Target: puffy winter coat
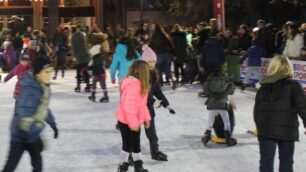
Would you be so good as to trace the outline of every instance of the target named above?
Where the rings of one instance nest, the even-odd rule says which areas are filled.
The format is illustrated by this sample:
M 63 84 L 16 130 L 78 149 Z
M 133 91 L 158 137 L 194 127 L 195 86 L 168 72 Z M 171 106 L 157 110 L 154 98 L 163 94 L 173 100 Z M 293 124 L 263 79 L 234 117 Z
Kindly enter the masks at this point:
M 126 58 L 127 54 L 127 46 L 124 44 L 121 43 L 117 45 L 110 68 L 110 73 L 112 81 L 113 80 L 115 80 L 116 71 L 118 70 L 118 76 L 120 82 L 128 73 L 129 68 L 132 64 L 135 61 L 133 60 L 129 60 Z M 137 53 L 137 59 L 134 60 L 136 60 L 140 59 L 140 55 L 141 54 Z
M 224 49 L 224 42 L 216 37 L 209 37 L 202 48 L 202 53 L 201 51 L 202 57 L 202 65 L 203 67 L 208 69 L 208 68 L 212 69 L 216 67 L 220 67 L 224 62 L 225 58 Z
M 208 111 L 209 110 L 228 110 L 229 108 L 228 99 L 228 95 L 230 95 L 234 94 L 235 87 L 233 83 L 229 82 L 227 78 L 224 76 L 212 76 L 212 77 L 208 79 L 204 86 L 204 89 L 205 91 L 208 95 L 208 99 L 206 103 Z
M 254 45 L 248 49 L 241 59 L 241 63 L 246 59 L 248 59 L 248 66 L 261 66 L 261 58 L 267 57 L 266 56 L 266 51 L 262 48 L 258 46 Z
M 119 106 L 117 110 L 116 115 L 117 120 L 121 122 L 122 123 L 127 124 L 130 128 L 139 127 L 145 122 L 151 120 L 151 118 L 150 114 L 148 110 L 147 103 L 148 95 L 142 96 L 141 93 L 141 84 L 139 80 L 135 78 L 131 77 L 125 77 L 122 81 L 120 89 L 121 94 L 121 98 Z
M 20 64 L 18 64 L 14 69 L 10 71 L 8 75 L 4 78 L 4 82 L 6 82 L 10 80 L 12 78 L 17 75 L 17 82 L 15 86 L 14 95 L 15 100 L 20 94 L 21 90 L 21 81 L 24 75 L 26 75 L 26 74 L 30 69 L 30 65 L 26 65 L 24 66 Z
M 279 139 L 289 141 L 297 141 L 299 138 L 299 134 L 298 127 L 299 129 L 298 115 L 302 118 L 304 123 L 304 127 L 306 127 L 306 97 L 303 90 L 301 86 L 298 82 L 288 78 L 284 78 L 268 83 L 262 84 L 261 88 L 258 90 L 255 101 L 254 114 L 254 118 L 258 132 L 258 139 Z
M 79 32 L 78 32 L 74 34 L 73 35 L 71 39 L 73 54 L 75 56 L 76 60 L 76 64 L 88 64 L 88 63 L 90 60 L 87 46 L 87 42 L 85 37 L 83 33 Z
M 304 45 L 304 41 L 302 36 L 299 34 L 297 34 L 294 38 L 293 40 L 289 39 L 287 39 L 285 48 L 283 54 L 284 55 L 289 57 L 298 58 L 301 56 L 301 49 L 302 49 Z
M 11 125 L 11 139 L 17 142 L 28 143 L 35 142 L 39 137 L 45 126 L 44 122 L 46 122 L 52 127 L 56 126 L 55 120 L 48 106 L 50 98 L 50 89 L 48 86 L 44 86 L 37 82 L 34 78 L 32 74 L 28 74 L 23 77 L 21 84 L 21 93 L 16 102 L 16 105 Z
M 239 36 L 238 40 L 239 48 L 240 51 L 245 51 L 251 47 L 252 43 L 252 38 L 250 34 L 249 33 L 245 33 L 245 34 Z
M 175 61 L 176 62 L 180 64 L 186 62 L 186 60 L 187 52 L 186 54 L 187 44 L 186 33 L 184 32 L 172 32 L 171 34 L 172 40 L 174 47 L 174 53 L 177 58 Z

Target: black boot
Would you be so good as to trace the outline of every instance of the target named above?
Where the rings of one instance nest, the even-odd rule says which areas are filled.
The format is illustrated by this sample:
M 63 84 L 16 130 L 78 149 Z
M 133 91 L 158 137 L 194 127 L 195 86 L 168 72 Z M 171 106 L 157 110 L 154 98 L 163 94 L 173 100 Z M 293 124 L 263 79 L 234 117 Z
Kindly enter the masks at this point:
M 177 87 L 177 83 L 174 81 L 172 81 L 172 88 L 174 91 Z
M 137 160 L 139 161 L 134 161 L 134 170 L 135 168 L 134 172 L 148 172 L 148 170 L 143 168 L 143 161 L 141 160 Z
M 78 92 L 79 93 L 81 89 L 80 86 L 80 84 L 77 84 L 77 87 L 75 88 L 75 92 Z
M 210 140 L 211 138 L 211 131 L 210 130 L 206 130 L 203 137 L 201 138 L 203 139 L 201 139 L 204 145 L 205 147 Z
M 134 166 L 134 162 L 131 152 L 128 158 L 128 162 L 130 166 Z
M 57 76 L 55 76 L 51 79 L 56 80 L 57 78 Z
M 231 138 L 231 135 L 229 131 L 225 131 L 225 135 L 226 141 L 227 146 L 233 146 L 237 144 L 237 140 L 233 138 Z
M 84 90 L 86 92 L 90 92 L 90 87 L 88 83 Z
M 105 103 L 109 102 L 109 98 L 106 92 L 104 95 L 100 100 L 101 103 Z
M 88 99 L 94 102 L 95 102 L 95 92 L 92 92 L 92 95 L 88 97 Z
M 168 161 L 168 156 L 162 152 L 160 151 L 153 151 L 155 152 L 151 152 L 151 157 L 153 160 L 162 161 Z
M 127 172 L 128 170 L 129 164 L 125 162 L 126 163 L 120 164 L 119 165 L 117 172 Z

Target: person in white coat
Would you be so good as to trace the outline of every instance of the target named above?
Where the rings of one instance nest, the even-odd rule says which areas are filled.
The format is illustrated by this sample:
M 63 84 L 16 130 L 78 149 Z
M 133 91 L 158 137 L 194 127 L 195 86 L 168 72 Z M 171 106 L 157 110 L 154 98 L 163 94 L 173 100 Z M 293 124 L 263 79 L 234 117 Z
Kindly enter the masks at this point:
M 298 28 L 296 24 L 291 24 L 287 26 L 288 28 L 287 38 L 286 45 L 284 50 L 283 55 L 290 57 L 290 59 L 299 59 L 301 56 L 301 49 L 302 49 L 304 45 L 304 41 L 302 36 L 299 32 Z

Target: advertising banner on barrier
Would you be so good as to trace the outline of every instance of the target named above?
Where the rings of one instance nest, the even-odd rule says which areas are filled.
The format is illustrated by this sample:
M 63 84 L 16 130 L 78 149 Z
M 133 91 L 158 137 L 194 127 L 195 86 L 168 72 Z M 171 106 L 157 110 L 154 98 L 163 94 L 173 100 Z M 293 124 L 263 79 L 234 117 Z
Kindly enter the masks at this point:
M 303 87 L 306 92 L 306 61 L 299 61 L 291 60 L 292 65 L 293 69 L 293 79 L 298 81 Z M 262 58 L 261 69 L 262 74 L 265 75 L 267 72 L 268 67 L 271 60 L 270 58 Z M 252 76 L 251 80 L 254 83 L 258 82 L 258 78 L 255 77 L 257 76 Z M 246 68 L 246 66 L 242 66 L 242 68 L 241 77 L 243 78 L 245 73 L 243 71 L 244 68 Z

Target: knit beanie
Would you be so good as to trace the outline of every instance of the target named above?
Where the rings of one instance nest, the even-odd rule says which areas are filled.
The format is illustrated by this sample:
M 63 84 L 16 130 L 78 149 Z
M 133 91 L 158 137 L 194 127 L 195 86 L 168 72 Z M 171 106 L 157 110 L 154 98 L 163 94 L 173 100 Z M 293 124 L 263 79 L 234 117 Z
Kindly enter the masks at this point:
M 32 66 L 33 70 L 33 74 L 35 75 L 39 73 L 44 69 L 51 67 L 51 63 L 49 59 L 46 57 L 37 57 L 33 62 Z
M 142 49 L 143 51 L 142 56 L 142 60 L 147 61 L 145 62 L 151 61 L 155 61 L 155 62 L 157 61 L 157 57 L 155 53 L 148 45 L 144 45 Z

